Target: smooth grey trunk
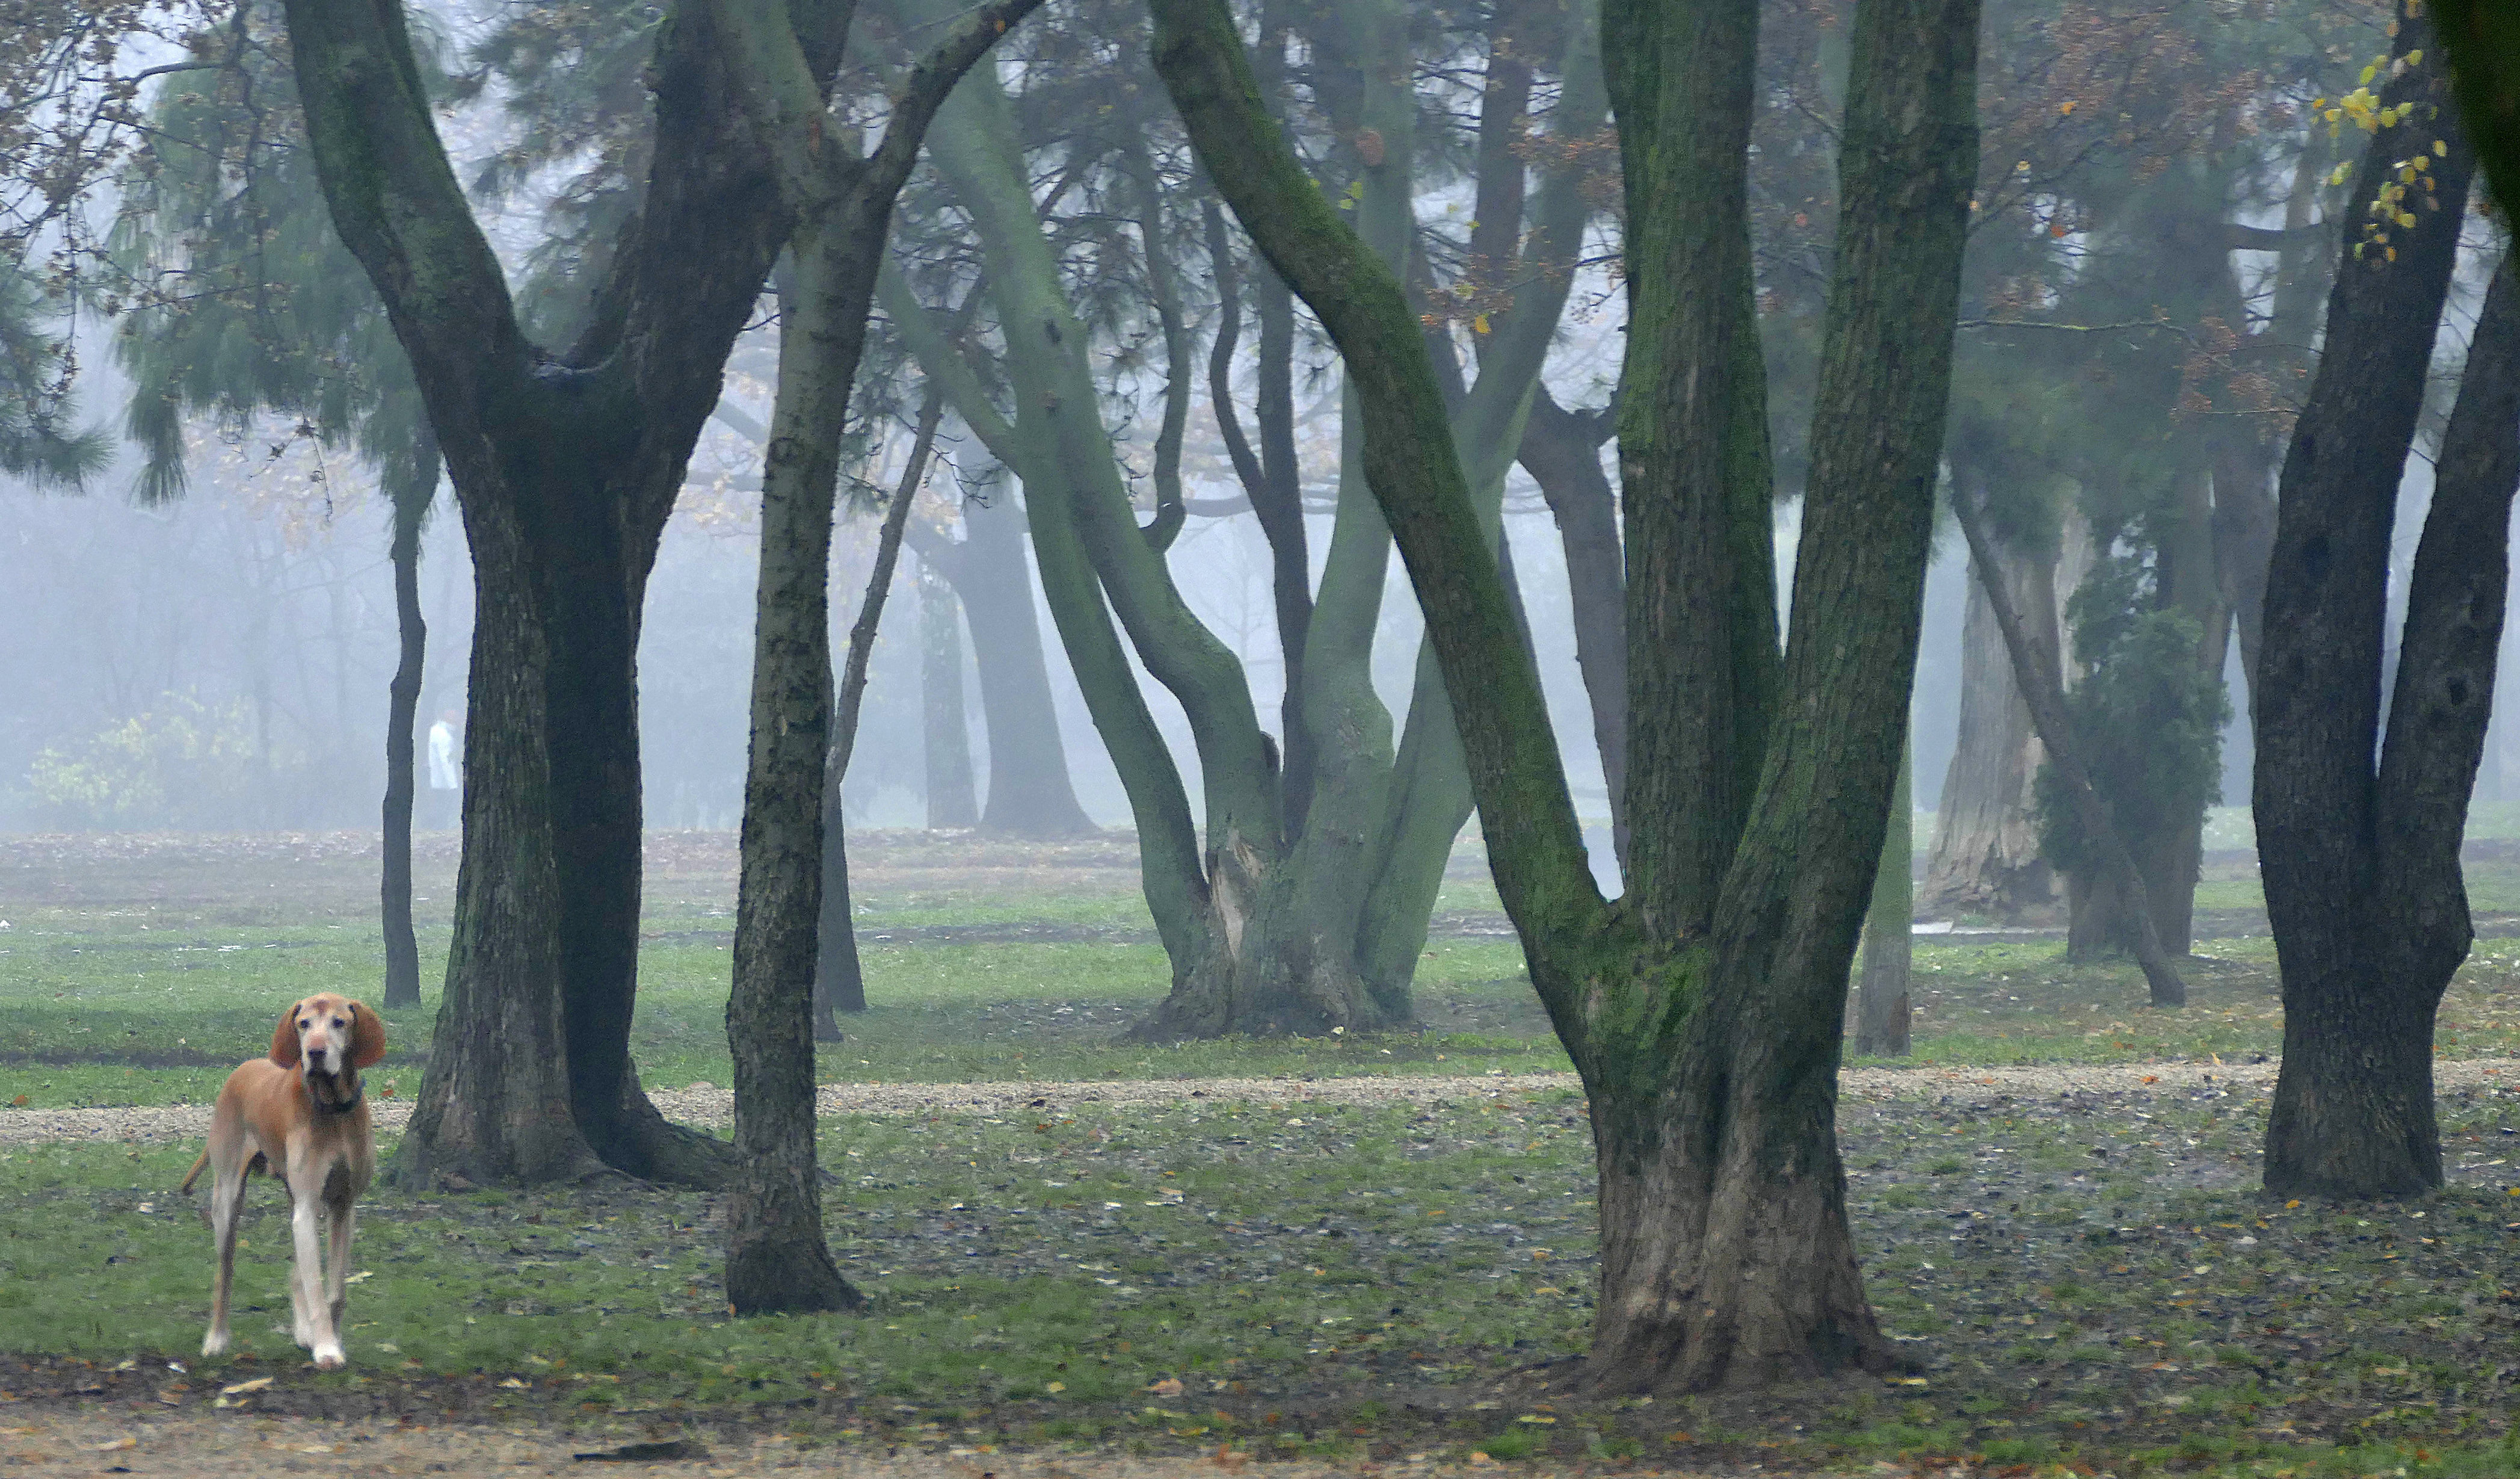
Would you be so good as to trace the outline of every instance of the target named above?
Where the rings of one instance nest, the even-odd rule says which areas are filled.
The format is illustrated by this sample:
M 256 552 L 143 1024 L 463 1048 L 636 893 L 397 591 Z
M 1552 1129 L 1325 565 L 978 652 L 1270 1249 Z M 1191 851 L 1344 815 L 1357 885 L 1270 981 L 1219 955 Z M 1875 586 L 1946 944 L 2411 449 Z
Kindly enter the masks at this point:
M 1958 741 L 1945 776 L 1932 852 L 1915 908 L 1925 918 L 1976 917 L 2002 923 L 2048 923 L 2056 914 L 2056 879 L 2040 852 L 2033 785 L 2044 753 L 1982 583 L 1972 575 L 1965 593 Z M 2060 653 L 2053 560 L 1998 545 L 1994 561 L 2040 652 Z
M 965 539 L 958 543 L 922 536 L 913 546 L 952 587 L 967 613 L 978 676 L 988 752 L 986 793 L 978 824 L 985 832 L 1048 839 L 1091 834 L 1098 829 L 1076 799 L 1055 707 L 1024 545 L 1025 518 L 1011 480 L 1003 480 L 984 496 L 964 501 Z
M 979 824 L 965 700 L 965 653 L 957 597 L 930 560 L 921 560 L 918 577 L 921 642 L 925 824 L 929 830 L 973 829 Z

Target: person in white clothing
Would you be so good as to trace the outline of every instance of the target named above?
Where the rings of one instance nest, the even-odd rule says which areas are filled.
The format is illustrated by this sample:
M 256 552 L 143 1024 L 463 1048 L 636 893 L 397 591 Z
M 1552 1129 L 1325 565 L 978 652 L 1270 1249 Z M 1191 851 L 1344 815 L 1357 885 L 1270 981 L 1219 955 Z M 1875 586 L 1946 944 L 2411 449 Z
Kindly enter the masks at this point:
M 459 827 L 462 783 L 461 762 L 456 730 L 461 711 L 450 708 L 443 711 L 430 729 L 428 740 L 428 770 L 431 819 L 441 829 Z

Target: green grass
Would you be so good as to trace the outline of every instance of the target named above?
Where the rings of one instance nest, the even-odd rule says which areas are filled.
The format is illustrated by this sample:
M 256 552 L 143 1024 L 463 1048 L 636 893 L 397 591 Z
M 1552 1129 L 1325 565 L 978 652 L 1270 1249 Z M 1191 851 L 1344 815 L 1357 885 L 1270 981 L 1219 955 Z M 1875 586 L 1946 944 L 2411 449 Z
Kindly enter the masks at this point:
M 348 1374 L 316 1376 L 285 1340 L 280 1197 L 257 1186 L 240 1274 L 239 1356 L 191 1372 L 195 1392 L 262 1371 L 315 1396 L 368 1380 L 476 1415 L 796 1414 L 894 1442 L 1096 1443 L 1383 1458 L 1409 1451 L 1504 1462 L 1645 1459 L 1708 1467 L 1950 1459 L 2256 1476 L 2513 1473 L 2509 1222 L 2520 1215 L 2520 1098 L 2478 1090 L 2445 1096 L 2443 1134 L 2457 1189 L 2418 1205 L 2284 1209 L 2253 1193 L 2264 1100 L 2203 1092 L 2172 1099 L 1841 1106 L 1850 1204 L 1877 1310 L 1924 1363 L 1920 1381 L 1789 1402 L 1412 1409 L 1411 1389 L 1478 1381 L 1580 1349 L 1596 1276 L 1590 1144 L 1580 1100 L 1555 1092 L 1435 1107 L 1265 1109 L 1238 1103 L 827 1120 L 828 1224 L 841 1265 L 877 1301 L 869 1317 L 737 1321 L 724 1317 L 711 1197 L 630 1186 L 415 1197 L 379 1188 L 364 1208 Z M 819 1062 L 827 1082 L 1464 1073 L 1564 1067 L 1508 940 L 1440 929 L 1419 965 L 1419 1032 L 1150 1049 L 1115 1041 L 1165 986 L 1131 872 L 1102 849 L 956 849 L 909 842 L 864 848 L 857 882 L 872 1009 Z M 369 862 L 243 843 L 232 861 L 168 849 L 0 869 L 0 1103 L 205 1102 L 230 1064 L 260 1050 L 281 1004 L 320 988 L 377 995 Z M 194 1146 L 0 1145 L 0 1350 L 37 1360 L 190 1362 L 206 1307 L 206 1235 L 171 1190 Z M 1916 1060 L 1939 1065 L 2252 1056 L 2281 1042 L 2272 947 L 2262 936 L 2205 941 L 2184 1010 L 2151 1011 L 2132 966 L 2066 964 L 2057 944 L 1917 941 Z M 723 839 L 680 838 L 652 863 L 633 1053 L 650 1086 L 729 1082 L 723 1032 L 732 877 Z M 2520 1054 L 2520 941 L 2484 940 L 2445 1005 L 2440 1045 L 2452 1056 Z M 434 995 L 401 1015 L 381 1087 L 413 1092 Z M 444 859 L 423 877 L 425 980 L 443 969 Z M 1485 880 L 1456 876 L 1442 903 L 1457 927 L 1493 925 Z M 2520 866 L 2471 867 L 2478 895 L 2520 894 Z
M 825 1122 L 826 1218 L 836 1259 L 876 1302 L 866 1316 L 729 1320 L 723 1313 L 711 1197 L 646 1188 L 554 1188 L 414 1197 L 380 1187 L 363 1207 L 346 1373 L 308 1372 L 285 1335 L 285 1220 L 278 1194 L 256 1186 L 240 1261 L 236 1355 L 194 1361 L 206 1298 L 206 1234 L 170 1190 L 191 1147 L 11 1146 L 0 1161 L 0 1349 L 112 1365 L 183 1362 L 192 1397 L 264 1373 L 311 1400 L 366 1382 L 403 1381 L 475 1416 L 697 1416 L 884 1431 L 899 1442 L 1103 1443 L 1371 1457 L 1401 1448 L 1548 1461 L 1642 1454 L 1710 1467 L 1749 1452 L 1820 1462 L 1978 1456 L 1987 1464 L 2062 1461 L 2259 1475 L 2343 1473 L 2370 1455 L 2424 1452 L 2489 1474 L 2515 1405 L 2507 1349 L 2515 1308 L 2500 1254 L 2519 1195 L 2504 1187 L 2520 1094 L 2464 1090 L 2445 1098 L 2444 1128 L 2462 1185 L 2420 1204 L 2285 1208 L 2255 1196 L 2251 1159 L 2264 1102 L 2207 1092 L 2124 1105 L 1851 1103 L 1841 1117 L 1852 1213 L 1875 1309 L 1923 1366 L 1897 1383 L 1770 1397 L 1561 1409 L 1527 1393 L 1496 1408 L 1412 1409 L 1419 1386 L 1477 1384 L 1580 1349 L 1591 1315 L 1596 1238 L 1586 1116 L 1574 1093 L 1551 1091 L 1430 1106 L 1083 1105 L 1070 1114 L 848 1116 Z

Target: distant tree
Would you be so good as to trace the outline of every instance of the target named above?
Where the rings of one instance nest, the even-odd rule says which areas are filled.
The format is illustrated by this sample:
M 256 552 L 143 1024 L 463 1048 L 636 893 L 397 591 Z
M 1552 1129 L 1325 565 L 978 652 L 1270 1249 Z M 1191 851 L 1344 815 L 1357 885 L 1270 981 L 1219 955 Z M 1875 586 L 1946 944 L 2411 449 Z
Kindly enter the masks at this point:
M 1148 898 L 1174 967 L 1174 994 L 1138 1031 L 1163 1039 L 1238 1032 L 1319 1032 L 1401 1021 L 1444 861 L 1472 802 L 1439 676 L 1425 661 L 1401 734 L 1371 682 L 1390 539 L 1358 475 L 1361 427 L 1350 424 L 1339 514 L 1316 592 L 1292 487 L 1289 409 L 1279 379 L 1291 331 L 1268 292 L 1256 291 L 1261 328 L 1260 447 L 1235 451 L 1239 416 L 1220 413 L 1238 478 L 1272 547 L 1281 640 L 1294 692 L 1282 746 L 1264 734 L 1240 660 L 1191 610 L 1163 558 L 1178 521 L 1177 409 L 1195 376 L 1217 380 L 1217 357 L 1193 354 L 1167 252 L 1193 239 L 1237 288 L 1232 243 L 1148 182 L 1155 174 L 1191 187 L 1177 149 L 1148 150 L 1165 122 L 1151 78 L 1100 64 L 1101 28 L 1038 32 L 1020 93 L 979 76 L 938 119 L 938 176 L 976 242 L 999 330 L 1001 359 L 979 360 L 931 322 L 907 285 L 886 289 L 886 310 L 969 426 L 1020 477 L 1043 588 L 1099 731 L 1115 760 L 1138 822 Z M 1602 105 L 1586 26 L 1539 27 L 1567 81 L 1544 141 L 1532 145 L 1543 183 L 1527 204 L 1520 187 L 1532 164 L 1503 142 L 1528 132 L 1518 114 L 1491 118 L 1502 226 L 1490 226 L 1516 253 L 1432 292 L 1431 246 L 1411 216 L 1418 171 L 1443 159 L 1414 84 L 1420 19 L 1397 4 L 1304 13 L 1313 54 L 1310 98 L 1332 148 L 1329 184 L 1388 264 L 1418 277 L 1493 538 L 1500 536 L 1503 482 L 1556 322 L 1586 219 Z M 1163 423 L 1155 440 L 1152 521 L 1139 525 L 1111 437 L 1089 408 L 1104 400 L 1091 351 L 1124 291 L 1062 271 L 1067 254 L 1129 266 L 1126 294 L 1147 305 L 1148 342 L 1164 345 Z M 1203 826 L 1139 688 L 1130 653 L 1180 700 L 1199 755 Z M 1034 199 L 1023 144 L 1028 138 L 1063 138 L 1050 204 Z M 1114 115 L 1107 131 L 1080 140 L 1023 120 Z M 1137 111 L 1058 108 L 1083 86 L 1097 99 L 1143 98 Z M 1520 53 L 1501 14 L 1481 61 Z
M 1590 1093 L 1601 1185 L 1602 1288 L 1583 1384 L 1597 1391 L 1686 1390 L 1896 1364 L 1865 1299 L 1845 1213 L 1832 1118 L 1849 969 L 1881 849 L 1912 672 L 1975 139 L 1976 6 L 1966 3 L 1865 4 L 1854 24 L 1841 159 L 1840 234 L 1818 376 L 1807 506 L 1786 649 L 1777 653 L 1762 380 L 1756 374 L 1746 177 L 1757 6 L 1612 5 L 1602 36 L 1627 167 L 1626 280 L 1633 294 L 1621 426 L 1628 560 L 1630 889 L 1614 906 L 1594 887 L 1544 700 L 1460 458 L 1442 391 L 1401 282 L 1334 215 L 1269 116 L 1225 0 L 1155 0 L 1156 60 L 1208 171 L 1273 266 L 1314 309 L 1341 350 L 1369 422 L 1367 475 L 1418 592 L 1454 703 L 1501 896 L 1521 934 L 1534 982 Z
M 2323 350 L 2283 462 L 2257 675 L 2254 802 L 2261 869 L 2282 979 L 2285 1049 L 2267 1130 L 2265 1185 L 2275 1195 L 2414 1195 L 2444 1181 L 2431 1073 L 2438 1004 L 2473 938 L 2458 856 L 2492 701 L 2505 605 L 2509 507 L 2520 476 L 2520 282 L 2506 253 L 2477 321 L 2408 590 L 2395 680 L 2383 705 L 2390 552 L 2401 478 L 2418 418 L 2476 158 L 2452 110 L 2431 18 L 2414 4 L 2400 4 L 2391 50 L 2368 86 L 2336 101 L 2334 116 L 2370 130 L 2341 220 L 2344 259 L 2328 301 Z
M 389 688 L 381 888 L 385 961 L 384 1007 L 420 1006 L 419 958 L 412 920 L 411 833 L 415 786 L 414 735 L 427 648 L 418 585 L 421 537 L 433 506 L 441 460 L 409 367 L 377 296 L 331 227 L 278 35 L 278 7 L 247 5 L 224 41 L 221 65 L 168 75 L 151 105 L 150 126 L 126 175 L 112 256 L 127 305 L 113 347 L 134 381 L 125 426 L 148 456 L 137 489 L 145 503 L 178 498 L 187 484 L 186 419 L 205 417 L 240 434 L 267 417 L 324 444 L 351 441 L 377 472 L 388 503 L 399 657 Z
M 952 589 L 930 561 L 921 560 L 918 577 L 921 639 L 925 824 L 929 830 L 975 829 L 979 816 L 970 758 L 965 701 L 965 660 L 960 612 Z

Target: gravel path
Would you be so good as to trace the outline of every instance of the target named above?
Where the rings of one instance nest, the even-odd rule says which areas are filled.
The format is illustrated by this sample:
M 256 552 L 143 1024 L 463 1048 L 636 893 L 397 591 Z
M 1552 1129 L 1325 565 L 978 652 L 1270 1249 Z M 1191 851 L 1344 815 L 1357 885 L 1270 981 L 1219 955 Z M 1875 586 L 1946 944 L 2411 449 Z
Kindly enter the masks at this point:
M 1579 1088 L 1574 1074 L 1559 1073 L 1467 1077 L 1380 1076 L 1128 1081 L 1090 1083 L 830 1084 L 817 1091 L 822 1115 L 974 1114 L 989 1117 L 1035 1110 L 1070 1110 L 1080 1105 L 1170 1103 L 1188 1098 L 1279 1104 L 1433 1103 Z M 1918 1098 L 1960 1103 L 2076 1095 L 2150 1096 L 2184 1093 L 2209 1085 L 2231 1091 L 2272 1092 L 2277 1063 L 2173 1062 L 2002 1067 L 1851 1068 L 1841 1074 L 1842 1097 L 1850 1102 Z M 0 1107 L 0 1144 L 62 1142 L 162 1143 L 197 1141 L 207 1131 L 207 1106 L 178 1106 L 30 1109 Z M 731 1130 L 734 1094 L 712 1084 L 652 1091 L 652 1098 L 668 1119 L 701 1128 Z M 2520 1082 L 2520 1059 L 2441 1060 L 2434 1069 L 2440 1089 Z M 380 1132 L 399 1132 L 411 1114 L 408 1101 L 379 1100 L 373 1107 Z

